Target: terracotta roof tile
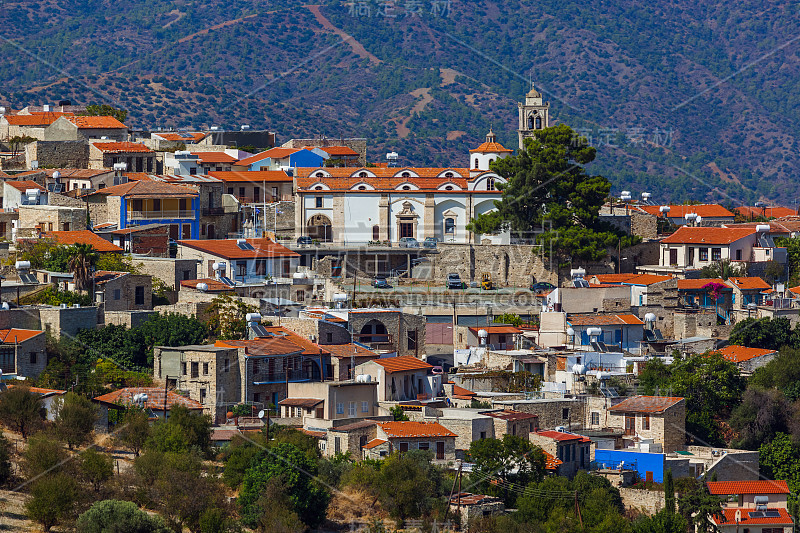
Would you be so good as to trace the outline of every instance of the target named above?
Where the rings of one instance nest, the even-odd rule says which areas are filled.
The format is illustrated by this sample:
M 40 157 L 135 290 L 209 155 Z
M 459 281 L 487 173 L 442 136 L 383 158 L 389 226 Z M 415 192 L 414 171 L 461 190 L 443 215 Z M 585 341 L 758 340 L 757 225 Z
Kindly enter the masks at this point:
M 28 115 L 3 115 L 9 125 L 20 126 L 29 126 L 33 127 L 38 126 L 47 126 L 51 124 L 61 116 L 69 116 L 73 113 L 49 112 L 46 113 L 41 112 L 37 113 L 32 113 Z
M 478 394 L 474 392 L 455 384 L 453 386 L 453 395 L 458 398 L 465 399 L 469 399 L 473 398 Z
M 570 441 L 577 440 L 583 443 L 592 442 L 587 437 L 580 435 L 573 434 L 550 430 L 542 430 L 534 432 L 535 434 L 561 442 L 566 441 Z
M 245 355 L 254 357 L 275 356 L 298 355 L 303 352 L 303 348 L 286 338 L 271 337 L 249 340 L 217 340 L 213 346 L 224 348 L 245 348 Z
M 27 189 L 36 189 L 43 192 L 47 192 L 45 188 L 34 181 L 30 180 L 23 180 L 21 181 L 11 180 L 9 181 L 5 181 L 4 183 L 24 193 Z
M 772 287 L 760 277 L 729 277 L 728 282 L 741 290 L 756 290 L 771 289 Z
M 756 217 L 777 218 L 787 216 L 794 216 L 798 214 L 796 210 L 785 207 L 774 207 L 758 208 L 751 206 L 741 206 L 733 209 L 744 217 Z
M 608 409 L 609 411 L 624 412 L 657 413 L 661 413 L 685 400 L 681 397 L 640 396 L 635 396 L 624 400 Z
M 190 152 L 194 155 L 199 157 L 200 162 L 204 164 L 211 163 L 233 163 L 237 161 L 236 158 L 224 152 Z
M 730 345 L 720 349 L 714 350 L 722 355 L 724 359 L 737 363 L 747 361 L 754 358 L 777 353 L 776 350 L 745 347 L 736 345 Z
M 559 466 L 563 464 L 563 461 L 554 457 L 554 456 L 543 450 L 542 451 L 545 457 L 545 466 L 546 470 L 556 470 Z
M 92 143 L 93 146 L 104 153 L 153 153 L 153 151 L 142 143 L 130 142 L 101 142 Z
M 233 291 L 234 288 L 218 280 L 211 278 L 202 278 L 204 279 L 186 280 L 180 280 L 180 286 L 196 289 L 199 283 L 205 283 L 208 287 L 208 292 L 226 292 Z
M 497 142 L 484 142 L 476 148 L 470 150 L 470 153 L 510 153 L 514 151 L 506 148 L 503 145 Z
M 286 406 L 306 408 L 313 408 L 325 401 L 321 399 L 311 398 L 287 398 L 278 402 L 278 404 L 282 406 Z
M 131 197 L 160 197 L 183 198 L 195 197 L 199 195 L 195 190 L 187 187 L 143 179 L 100 189 L 94 193 L 110 196 Z
M 299 255 L 282 245 L 267 238 L 260 238 L 256 239 L 247 239 L 247 241 L 253 248 L 253 250 L 243 250 L 237 244 L 237 240 L 231 239 L 180 240 L 178 243 L 183 246 L 204 252 L 214 256 L 229 259 L 245 259 L 260 258 L 283 257 L 299 257 Z
M 439 437 L 457 437 L 457 435 L 438 423 L 434 422 L 399 421 L 401 422 L 386 422 L 377 424 L 384 431 L 389 438 L 394 438 Z
M 469 329 L 472 333 L 477 334 L 480 329 L 486 330 L 488 334 L 518 334 L 522 332 L 522 330 L 514 326 L 488 326 L 484 327 L 470 327 Z
M 777 513 L 777 517 L 751 517 L 750 514 L 758 511 L 754 508 L 736 508 L 728 507 L 721 510 L 722 516 L 718 515 L 714 517 L 715 523 L 722 524 L 731 524 L 727 527 L 732 527 L 733 524 L 737 524 L 736 519 L 736 513 L 739 509 L 741 520 L 737 526 L 778 524 L 790 526 L 793 525 L 793 520 L 785 508 L 780 507 L 774 508 L 770 508 L 769 511 L 773 511 Z
M 711 283 L 726 285 L 722 290 L 732 290 L 731 287 L 727 286 L 724 280 L 720 278 L 701 278 L 699 279 L 686 279 L 678 280 L 678 290 L 700 290 L 707 285 Z
M 470 177 L 470 169 L 461 167 L 404 167 L 400 168 L 394 167 L 336 167 L 314 168 L 306 167 L 297 169 L 297 177 L 318 180 L 316 174 L 320 172 L 331 178 L 355 178 L 367 180 L 377 178 L 402 178 L 403 173 L 407 172 L 411 177 L 428 178 L 444 177 L 446 173 L 450 172 L 454 173 L 454 179 Z M 367 178 L 359 178 L 360 173 L 366 173 Z
M 567 319 L 568 323 L 574 326 L 602 326 L 625 325 L 642 325 L 643 323 L 636 315 L 630 314 L 615 314 L 613 315 L 569 315 Z
M 363 446 L 363 449 L 372 449 L 381 445 L 387 443 L 387 441 L 382 439 L 377 439 L 377 438 L 370 441 Z
M 728 481 L 706 482 L 709 492 L 713 495 L 729 495 L 752 494 L 756 495 L 777 494 L 790 494 L 790 490 L 786 481 L 782 480 L 751 480 L 749 481 Z
M 732 218 L 736 215 L 719 204 L 699 204 L 697 205 L 669 205 L 670 209 L 668 216 L 670 218 L 682 218 L 689 213 L 694 213 L 704 218 Z M 652 215 L 659 216 L 664 216 L 660 211 L 660 206 L 653 206 L 639 205 L 638 209 Z
M 414 370 L 426 370 L 431 368 L 433 366 L 413 356 L 399 356 L 397 357 L 384 358 L 372 360 L 373 362 L 383 367 L 387 373 L 391 373 Z
M 671 276 L 666 276 L 650 274 L 599 274 L 594 276 L 601 284 L 614 284 L 637 285 L 649 285 L 673 279 Z
M 258 183 L 269 182 L 292 182 L 292 178 L 288 176 L 284 170 L 261 170 L 259 171 L 210 171 L 209 175 L 224 182 L 254 182 Z
M 11 344 L 23 342 L 43 333 L 41 330 L 32 330 L 12 328 L 10 329 L 6 329 L 0 330 L 0 341 L 6 344 Z
M 133 405 L 133 400 L 134 396 L 141 393 L 147 395 L 146 407 L 155 411 L 163 411 L 165 403 L 164 389 L 161 387 L 128 387 L 99 396 L 94 398 L 95 401 L 111 404 L 122 405 Z M 167 410 L 170 410 L 172 405 L 181 405 L 193 410 L 201 410 L 203 405 L 196 401 L 171 391 L 167 391 L 166 402 Z
M 538 419 L 538 415 L 535 414 L 512 410 L 502 410 L 504 411 L 499 411 L 480 413 L 488 416 L 504 420 L 511 421 L 525 420 L 534 419 Z
M 161 133 L 153 132 L 150 136 L 157 136 L 166 141 L 175 141 L 193 143 L 198 142 L 207 136 L 207 134 L 201 132 L 191 133 L 165 132 Z
M 124 250 L 119 247 L 88 230 L 82 230 L 78 231 L 55 231 L 43 233 L 45 237 L 54 239 L 58 244 L 68 246 L 76 244 L 90 244 L 97 252 L 121 252 Z
M 334 157 L 349 156 L 358 156 L 359 153 L 346 146 L 327 146 L 325 147 L 317 147 L 321 150 L 325 152 Z
M 664 244 L 729 244 L 752 235 L 756 233 L 755 228 L 738 227 L 732 228 L 710 227 L 693 227 L 683 226 L 660 242 Z
M 348 343 L 346 344 L 329 344 L 321 345 L 321 347 L 330 352 L 332 356 L 342 359 L 351 357 L 353 354 L 357 357 L 367 357 L 376 358 L 380 357 L 377 353 L 357 343 Z
M 65 116 L 64 118 L 75 124 L 80 129 L 127 129 L 127 126 L 112 116 Z

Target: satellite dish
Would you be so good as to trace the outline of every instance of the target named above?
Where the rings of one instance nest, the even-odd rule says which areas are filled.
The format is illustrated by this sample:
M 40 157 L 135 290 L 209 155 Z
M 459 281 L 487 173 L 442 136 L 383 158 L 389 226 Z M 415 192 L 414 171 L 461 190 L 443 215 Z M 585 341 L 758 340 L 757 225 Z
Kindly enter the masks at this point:
M 266 415 L 266 411 L 262 409 L 262 410 L 259 411 L 257 416 L 258 416 L 259 419 L 264 419 Z

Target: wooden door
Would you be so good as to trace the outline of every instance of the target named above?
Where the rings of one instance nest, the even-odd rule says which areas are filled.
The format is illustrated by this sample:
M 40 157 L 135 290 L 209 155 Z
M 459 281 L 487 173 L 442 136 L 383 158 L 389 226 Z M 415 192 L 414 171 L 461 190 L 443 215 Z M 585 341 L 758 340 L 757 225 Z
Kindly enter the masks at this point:
M 436 459 L 439 460 L 443 460 L 445 457 L 445 443 L 441 441 L 440 441 L 436 443 Z

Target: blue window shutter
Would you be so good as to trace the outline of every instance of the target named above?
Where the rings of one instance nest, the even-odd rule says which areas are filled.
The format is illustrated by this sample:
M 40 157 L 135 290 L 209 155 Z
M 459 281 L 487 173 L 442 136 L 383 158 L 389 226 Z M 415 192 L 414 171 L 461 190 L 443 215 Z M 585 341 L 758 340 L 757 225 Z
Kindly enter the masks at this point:
M 581 345 L 589 345 L 589 337 L 587 331 L 588 330 L 582 330 L 581 333 Z
M 622 329 L 616 329 L 618 330 L 614 330 L 614 344 L 621 344 L 622 342 Z

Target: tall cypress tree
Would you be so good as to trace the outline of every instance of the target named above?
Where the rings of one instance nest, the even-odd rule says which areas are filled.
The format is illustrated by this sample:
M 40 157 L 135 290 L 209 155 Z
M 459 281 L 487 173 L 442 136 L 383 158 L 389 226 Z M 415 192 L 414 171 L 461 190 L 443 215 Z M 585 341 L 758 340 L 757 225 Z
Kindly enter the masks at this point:
M 671 514 L 675 513 L 675 495 L 673 477 L 671 470 L 672 469 L 668 469 L 665 474 L 664 480 L 665 502 L 665 509 Z

